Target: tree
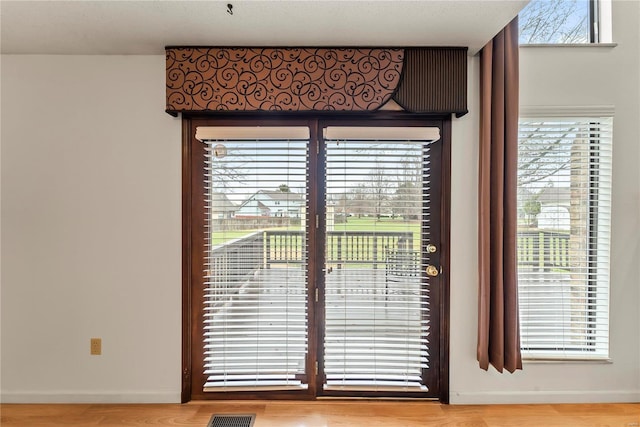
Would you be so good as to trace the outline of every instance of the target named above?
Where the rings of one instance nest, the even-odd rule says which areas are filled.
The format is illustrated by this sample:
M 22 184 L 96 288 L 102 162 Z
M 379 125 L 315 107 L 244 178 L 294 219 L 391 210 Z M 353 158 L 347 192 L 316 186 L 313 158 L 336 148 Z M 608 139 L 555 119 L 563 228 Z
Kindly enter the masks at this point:
M 412 181 L 406 181 L 399 183 L 395 193 L 394 202 L 395 212 L 406 220 L 418 219 L 421 211 L 421 195 L 420 197 L 421 188 Z
M 520 43 L 583 43 L 588 42 L 588 9 L 586 1 L 570 0 L 532 0 L 522 11 L 519 16 L 519 33 Z
M 368 189 L 367 188 L 364 183 L 360 183 L 357 187 L 352 189 L 351 192 L 350 197 L 352 205 L 350 209 L 352 213 L 360 217 L 371 212 L 371 201 Z
M 541 211 L 541 203 L 537 199 L 537 195 L 532 197 L 523 203 L 522 208 L 527 223 L 527 227 L 533 228 L 537 226 L 537 217 Z
M 226 189 L 235 187 L 238 182 L 242 182 L 245 180 L 246 174 L 241 165 L 225 163 L 224 161 L 214 161 L 210 170 L 213 187 L 219 189 Z
M 290 187 L 286 184 L 281 184 L 278 188 L 279 191 L 283 193 L 289 193 L 291 192 Z
M 346 216 L 350 213 L 350 210 L 349 210 L 351 203 L 350 204 L 349 194 L 345 192 L 346 193 L 341 193 L 335 197 L 337 197 L 337 200 L 335 201 L 336 205 L 336 213 L 342 214 Z
M 391 185 L 385 169 L 380 162 L 376 162 L 376 166 L 370 173 L 372 184 L 371 192 L 375 217 L 379 219 L 383 211 L 386 206 L 386 202 L 388 198 L 388 187 Z
M 395 192 L 394 203 L 394 211 L 406 220 L 414 220 L 420 218 L 422 206 L 422 181 L 421 177 L 422 173 L 422 165 L 420 159 L 408 152 L 406 157 L 401 160 L 401 177 Z
M 520 124 L 520 140 L 527 141 L 519 147 L 520 152 L 518 156 L 518 187 L 541 186 L 551 177 L 556 175 L 562 171 L 569 171 L 571 158 L 567 152 L 567 147 L 575 137 L 579 137 L 579 126 L 569 126 L 561 132 L 556 132 L 552 124 L 543 121 Z

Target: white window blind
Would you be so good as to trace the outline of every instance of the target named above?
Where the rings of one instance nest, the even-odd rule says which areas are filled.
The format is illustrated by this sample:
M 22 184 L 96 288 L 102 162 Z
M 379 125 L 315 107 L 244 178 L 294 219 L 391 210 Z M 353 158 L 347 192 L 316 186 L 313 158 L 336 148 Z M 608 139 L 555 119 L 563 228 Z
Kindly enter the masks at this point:
M 422 376 L 430 362 L 430 337 L 429 294 L 423 274 L 426 259 L 421 256 L 421 236 L 429 234 L 429 200 L 430 162 L 429 143 L 439 138 L 438 128 L 352 128 L 328 127 L 325 132 L 326 154 L 327 219 L 326 244 L 324 363 L 325 390 L 402 391 L 426 391 Z
M 203 339 L 205 380 L 204 391 L 229 391 L 306 388 L 305 363 L 307 351 L 307 240 L 305 236 L 308 127 L 279 127 L 207 127 L 198 129 L 197 137 L 206 142 L 207 243 L 205 281 L 204 335 Z
M 608 355 L 609 327 L 609 260 L 610 238 L 612 119 L 605 117 L 555 117 L 551 118 L 521 118 L 519 130 L 518 174 L 518 274 L 521 344 L 524 356 L 528 358 L 587 359 L 606 359 Z

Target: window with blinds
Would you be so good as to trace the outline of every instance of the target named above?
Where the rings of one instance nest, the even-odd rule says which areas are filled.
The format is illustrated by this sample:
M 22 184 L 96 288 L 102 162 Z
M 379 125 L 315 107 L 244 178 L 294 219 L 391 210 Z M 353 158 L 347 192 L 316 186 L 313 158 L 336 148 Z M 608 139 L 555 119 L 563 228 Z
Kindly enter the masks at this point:
M 608 357 L 609 318 L 609 243 L 610 239 L 612 119 L 604 117 L 521 118 L 519 130 L 518 175 L 518 274 L 521 344 L 524 356 L 530 358 L 599 359 Z
M 435 257 L 422 251 L 430 236 L 430 207 L 429 188 L 431 176 L 430 143 L 439 139 L 439 128 L 386 128 L 326 127 L 325 132 L 326 166 L 325 307 L 324 355 L 324 390 L 403 391 L 423 392 L 427 390 L 422 377 L 430 364 L 430 300 L 425 267 Z
M 307 150 L 310 130 L 306 127 L 202 127 L 197 130 L 196 138 L 206 143 L 206 235 L 208 244 L 206 254 L 204 326 L 204 367 L 206 380 L 203 391 L 232 391 L 306 388 L 305 364 L 307 348 L 307 242 L 305 231 L 307 207 Z

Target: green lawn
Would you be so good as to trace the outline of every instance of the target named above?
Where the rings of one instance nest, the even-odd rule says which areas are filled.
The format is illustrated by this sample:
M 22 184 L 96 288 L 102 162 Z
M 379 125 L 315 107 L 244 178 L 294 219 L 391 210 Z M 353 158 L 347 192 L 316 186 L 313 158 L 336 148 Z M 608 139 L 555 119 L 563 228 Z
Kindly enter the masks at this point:
M 346 223 L 339 223 L 334 225 L 334 231 L 348 231 L 391 232 L 413 232 L 414 236 L 414 246 L 419 249 L 419 236 L 420 226 L 419 221 L 405 221 L 401 219 L 382 218 L 378 220 L 374 218 L 366 217 L 361 218 L 353 217 L 348 217 Z M 218 245 L 227 241 L 243 237 L 258 230 L 253 228 L 252 230 L 230 231 L 214 231 L 212 234 L 212 241 L 213 245 Z M 288 228 L 284 227 L 270 227 L 263 230 L 294 230 L 299 229 L 292 227 Z
M 410 231 L 414 233 L 416 236 L 419 231 L 419 221 L 405 221 L 401 219 L 382 218 L 378 220 L 378 219 L 366 217 L 361 218 L 353 217 L 348 217 L 346 223 L 339 223 L 334 226 L 335 231 L 378 231 L 401 232 Z
M 246 236 L 257 231 L 257 229 L 250 229 L 252 230 L 228 231 L 214 231 L 212 234 L 212 244 L 215 245 L 221 244 L 228 241 Z M 287 230 L 287 227 L 269 227 L 261 230 Z
M 371 229 L 376 228 L 385 231 L 390 231 L 402 224 L 411 224 L 401 220 L 384 218 L 378 219 L 370 217 L 348 217 L 344 223 L 335 224 L 336 228 L 344 228 L 350 231 L 354 231 L 360 228 L 364 228 Z

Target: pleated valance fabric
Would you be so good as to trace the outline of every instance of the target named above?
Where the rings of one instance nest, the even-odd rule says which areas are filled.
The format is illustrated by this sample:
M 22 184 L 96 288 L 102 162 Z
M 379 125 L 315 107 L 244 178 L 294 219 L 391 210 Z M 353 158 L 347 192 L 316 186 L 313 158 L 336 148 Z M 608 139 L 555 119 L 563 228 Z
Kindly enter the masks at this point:
M 167 47 L 166 52 L 166 111 L 173 115 L 183 112 L 281 112 L 346 111 L 355 112 L 376 111 L 392 99 L 409 112 L 442 114 L 454 113 L 459 116 L 466 113 L 467 48 L 236 48 L 194 47 Z

